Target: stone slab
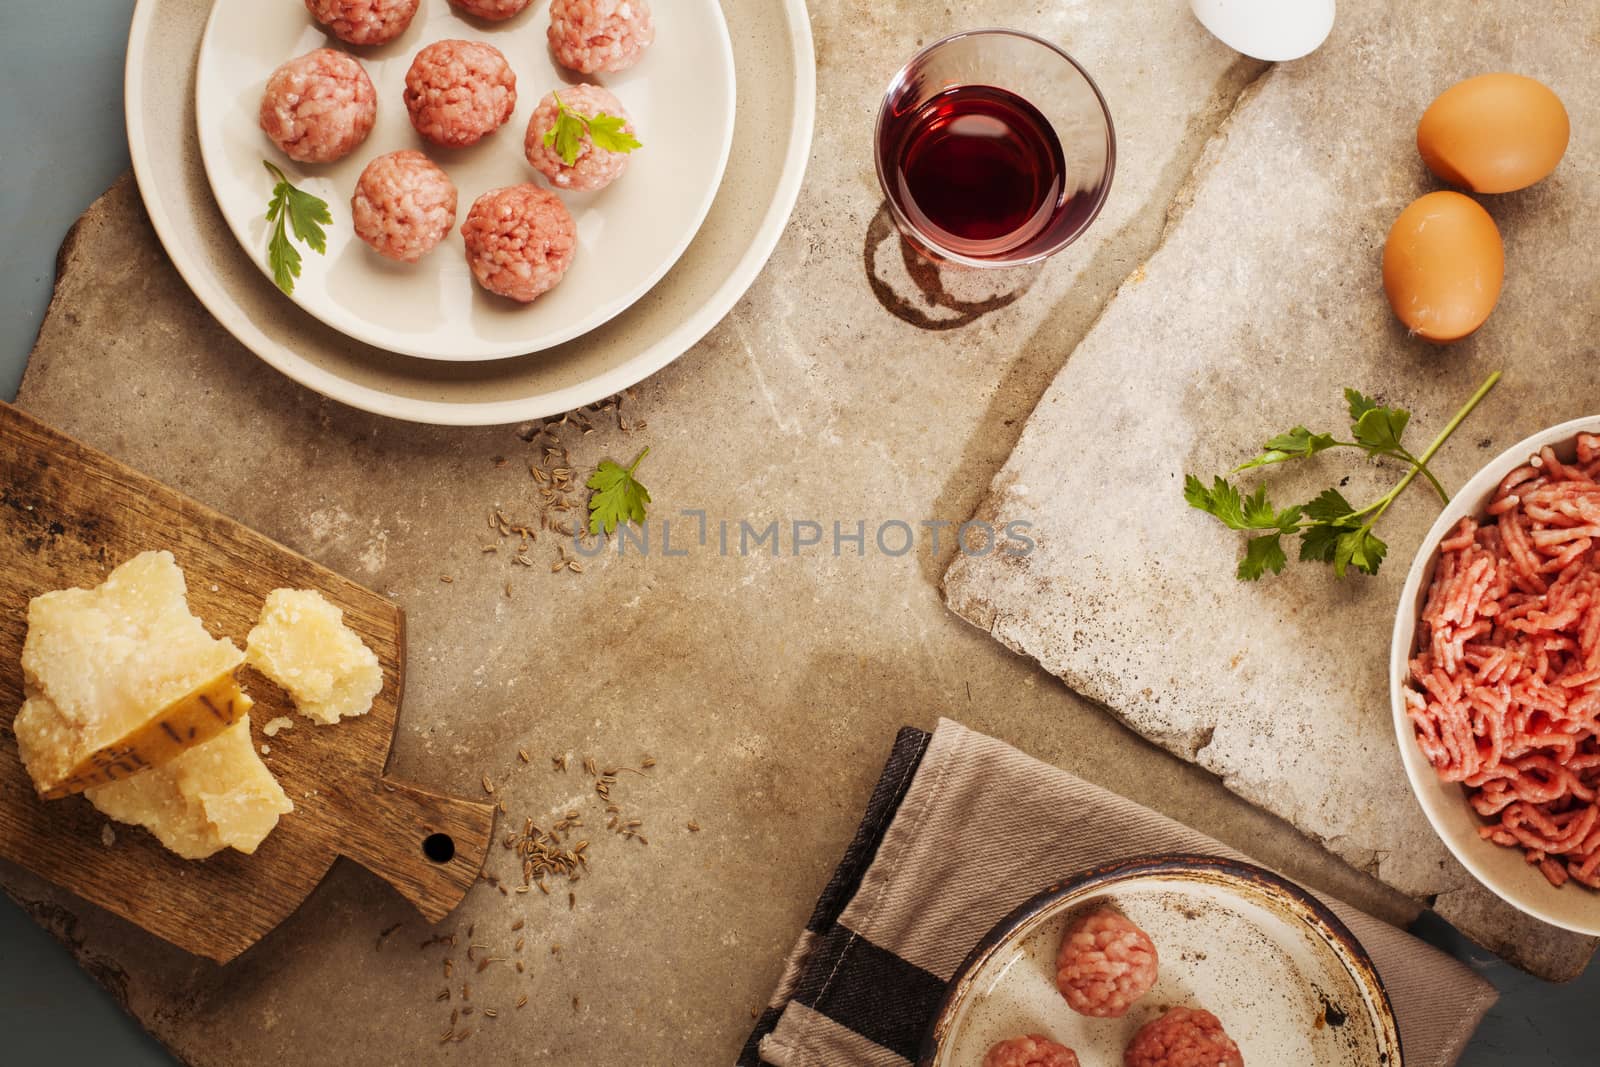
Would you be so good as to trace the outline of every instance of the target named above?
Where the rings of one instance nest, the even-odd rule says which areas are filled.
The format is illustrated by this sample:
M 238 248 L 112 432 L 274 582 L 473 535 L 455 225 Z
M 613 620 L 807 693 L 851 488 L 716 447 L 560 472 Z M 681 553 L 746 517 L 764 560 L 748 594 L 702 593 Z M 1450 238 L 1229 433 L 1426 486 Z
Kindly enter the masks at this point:
M 581 809 L 594 832 L 592 872 L 573 891 L 504 897 L 486 884 L 443 927 L 513 956 L 511 923 L 524 919 L 524 973 L 496 963 L 479 975 L 456 946 L 451 1003 L 438 1003 L 444 951 L 400 899 L 355 867 L 340 866 L 300 912 L 226 970 L 199 962 L 11 868 L 0 881 L 179 1058 L 195 1065 L 432 1062 L 713 1064 L 731 1062 L 855 823 L 897 727 L 952 716 L 1175 817 L 1392 921 L 1409 921 L 1417 908 L 1125 728 L 1043 672 L 966 626 L 945 608 L 936 585 L 953 549 L 859 558 L 851 550 L 737 557 L 694 546 L 688 557 L 605 557 L 580 574 L 550 572 L 555 546 L 539 541 L 533 570 L 481 553 L 490 506 L 521 515 L 534 498 L 519 427 L 473 430 L 419 428 L 353 412 L 294 386 L 238 347 L 193 300 L 161 253 L 126 180 L 91 210 L 64 247 L 58 291 L 20 394 L 31 412 L 399 601 L 407 611 L 410 667 L 393 773 L 461 792 L 492 774 L 513 820 Z M 815 11 L 821 85 L 816 153 L 795 219 L 763 277 L 725 323 L 625 403 L 631 434 L 605 419 L 591 435 L 563 430 L 575 468 L 653 448 L 642 472 L 660 518 L 697 506 L 715 520 L 842 522 L 965 518 L 1014 443 L 1023 420 L 1120 279 L 1156 245 L 1172 195 L 1258 65 L 1237 60 L 1190 23 L 1180 4 L 1152 12 L 1123 5 L 994 3 L 936 7 L 828 2 Z M 917 44 L 952 29 L 993 22 L 1017 24 L 1060 39 L 1099 75 L 1120 123 L 1122 168 L 1107 213 L 1087 240 L 1040 271 L 993 280 L 911 269 L 884 223 L 869 150 L 878 89 Z M 607 835 L 587 781 L 549 769 L 557 751 L 620 763 L 655 756 L 651 779 L 624 774 L 615 794 L 644 820 L 648 846 Z M 438 1046 L 466 980 L 475 1005 L 499 1011 L 461 1045 Z
M 1342 2 L 1333 36 L 1313 57 L 1272 69 L 1249 88 L 1200 161 L 1158 252 L 1132 274 L 1044 397 L 978 513 L 1033 521 L 1040 550 L 1026 560 L 957 559 L 944 581 L 949 604 L 966 618 L 1113 710 L 1144 736 L 1222 776 L 1231 789 L 1285 818 L 1376 878 L 1425 903 L 1510 961 L 1550 978 L 1579 972 L 1594 943 L 1526 919 L 1487 893 L 1446 852 L 1411 796 L 1394 746 L 1386 684 L 1388 645 L 1400 585 L 1437 505 L 1424 490 L 1409 492 L 1382 522 L 1391 553 L 1378 578 L 1337 581 L 1325 569 L 1299 565 L 1253 586 L 1232 578 L 1243 540 L 1184 505 L 1182 475 L 1222 473 L 1253 453 L 1256 444 L 1291 425 L 1343 429 L 1342 387 L 1352 386 L 1413 411 L 1412 433 L 1425 443 L 1493 369 L 1506 379 L 1433 464 L 1446 485 L 1459 485 L 1489 458 L 1531 432 L 1594 411 L 1600 377 L 1592 234 L 1600 222 L 1600 77 L 1591 60 L 1600 22 L 1592 4 L 1552 3 L 1530 24 L 1514 3 L 1400 5 Z M 1414 150 L 1415 121 L 1436 94 L 1465 76 L 1502 68 L 1541 78 L 1565 99 L 1575 130 L 1569 154 L 1552 178 L 1524 192 L 1485 199 L 1506 240 L 1507 280 L 1499 308 L 1476 337 L 1444 349 L 1409 339 L 1390 313 L 1379 282 L 1379 256 L 1388 227 L 1408 201 L 1437 186 Z M 1303 499 L 1348 474 L 1350 499 L 1374 499 L 1397 475 L 1332 454 L 1299 471 L 1280 470 L 1266 479 L 1284 499 Z

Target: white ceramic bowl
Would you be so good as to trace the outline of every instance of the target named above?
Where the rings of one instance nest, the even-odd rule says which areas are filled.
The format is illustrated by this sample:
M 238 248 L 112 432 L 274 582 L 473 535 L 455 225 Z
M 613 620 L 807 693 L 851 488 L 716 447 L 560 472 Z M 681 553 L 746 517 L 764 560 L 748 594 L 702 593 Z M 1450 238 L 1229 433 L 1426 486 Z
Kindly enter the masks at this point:
M 1401 1067 L 1399 1027 L 1376 967 L 1353 933 L 1321 902 L 1301 888 L 1255 865 L 1207 856 L 1165 855 L 1125 860 L 1082 873 L 1029 899 L 988 932 L 954 975 L 922 1045 L 919 1067 L 975 1067 L 996 1041 L 1038 1032 L 1075 1050 L 1086 1067 L 1122 1063 L 1122 1053 L 1138 1029 L 1174 1005 L 1201 1006 L 1217 1015 L 1249 1064 L 1293 1064 L 1297 1067 Z M 1110 905 L 1143 928 L 1156 945 L 1160 963 L 1158 983 L 1121 1019 L 1092 1019 L 1070 1009 L 1055 987 L 1055 960 L 1066 926 L 1084 910 Z
M 1503 452 L 1481 470 L 1456 493 L 1430 529 L 1410 569 L 1402 591 L 1391 648 L 1390 685 L 1393 720 L 1405 769 L 1414 793 L 1435 831 L 1462 865 L 1488 889 L 1524 913 L 1551 924 L 1586 935 L 1600 935 L 1600 894 L 1573 882 L 1559 889 L 1551 885 L 1537 868 L 1527 863 L 1521 850 L 1499 846 L 1481 839 L 1477 830 L 1483 821 L 1469 805 L 1461 785 L 1440 780 L 1415 740 L 1413 727 L 1405 712 L 1403 692 L 1408 675 L 1408 661 L 1414 649 L 1420 613 L 1438 558 L 1438 545 L 1463 516 L 1482 516 L 1496 487 L 1504 477 L 1548 444 L 1562 461 L 1572 460 L 1578 433 L 1600 433 L 1599 415 L 1569 421 L 1531 436 Z

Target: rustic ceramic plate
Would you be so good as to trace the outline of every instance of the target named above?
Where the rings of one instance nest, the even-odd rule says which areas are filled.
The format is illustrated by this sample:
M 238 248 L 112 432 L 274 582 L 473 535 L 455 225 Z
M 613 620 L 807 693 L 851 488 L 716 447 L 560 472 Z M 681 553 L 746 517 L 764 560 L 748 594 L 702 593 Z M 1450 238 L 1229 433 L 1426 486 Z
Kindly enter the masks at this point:
M 194 101 L 196 59 L 211 0 L 138 0 L 132 24 L 125 74 L 125 109 L 134 170 L 154 229 L 187 285 L 224 328 L 259 357 L 306 387 L 357 408 L 400 419 L 447 425 L 494 425 L 557 414 L 600 400 L 659 371 L 706 334 L 745 293 L 776 246 L 798 195 L 811 143 L 815 102 L 815 69 L 809 21 L 803 0 L 724 0 L 740 85 L 733 145 L 722 187 L 696 237 L 677 264 L 645 296 L 612 320 L 579 338 L 535 354 L 487 362 L 436 361 L 402 356 L 349 339 L 286 300 L 234 238 L 211 193 L 200 156 Z
M 1400 1067 L 1400 1041 L 1391 1006 L 1369 957 L 1349 929 L 1308 893 L 1261 868 L 1205 856 L 1161 856 L 1128 861 L 1092 871 L 1041 892 L 1006 917 L 980 942 L 956 974 L 922 1049 L 921 1067 L 978 1067 L 991 1045 L 1010 1037 L 1039 1032 L 1075 1050 L 1084 1065 L 1117 1064 L 1136 1030 L 1174 1005 L 1203 1007 L 1217 1015 L 1249 1064 L 1293 1064 L 1297 1067 Z M 1066 925 L 1083 910 L 1114 906 L 1147 932 L 1157 947 L 1161 972 L 1156 986 L 1121 1019 L 1092 1019 L 1072 1011 L 1054 987 L 1054 962 Z
M 210 186 L 232 233 L 257 264 L 268 275 L 266 206 L 273 183 L 261 162 L 270 159 L 299 187 L 329 202 L 333 216 L 326 255 L 308 254 L 291 298 L 305 310 L 349 337 L 395 352 L 431 359 L 488 360 L 541 351 L 589 331 L 620 313 L 654 285 L 686 249 L 712 204 L 728 158 L 735 116 L 735 74 L 729 33 L 717 0 L 653 0 L 658 39 L 635 67 L 617 74 L 581 77 L 557 67 L 547 45 L 548 5 L 539 4 L 500 24 L 463 18 L 444 0 L 424 0 L 408 29 L 393 42 L 376 48 L 352 48 L 327 35 L 300 3 L 217 0 L 201 43 L 195 85 L 197 133 Z M 529 180 L 549 187 L 525 160 L 522 143 L 529 118 L 542 95 L 576 81 L 598 81 L 620 98 L 646 147 L 633 153 L 628 171 L 606 190 L 560 194 L 577 222 L 579 251 L 558 287 L 527 306 L 494 296 L 473 283 L 457 230 L 416 265 L 396 264 L 372 252 L 353 234 L 349 202 L 361 170 L 375 156 L 402 149 L 422 150 L 449 173 L 458 190 L 458 226 L 478 194 Z M 322 46 L 345 50 L 362 62 L 378 93 L 378 119 L 371 136 L 349 156 L 330 165 L 305 165 L 286 158 L 260 131 L 257 120 L 263 86 L 277 65 Z M 438 149 L 414 132 L 402 101 L 405 75 L 418 49 L 447 37 L 483 41 L 503 51 L 517 77 L 517 106 L 508 123 L 469 149 Z
M 1561 460 L 1573 459 L 1578 433 L 1600 433 L 1600 416 L 1589 416 L 1553 427 L 1516 444 L 1485 466 L 1451 498 L 1423 541 L 1402 589 L 1392 643 L 1389 671 L 1393 721 L 1405 769 L 1413 791 L 1435 831 L 1462 865 L 1488 889 L 1519 910 L 1540 920 L 1581 934 L 1600 935 L 1600 894 L 1574 883 L 1558 890 L 1534 867 L 1527 864 L 1521 851 L 1484 842 L 1477 832 L 1483 821 L 1470 806 L 1460 784 L 1442 782 L 1415 741 L 1414 729 L 1406 714 L 1403 693 L 1423 602 L 1437 562 L 1439 543 L 1464 515 L 1482 515 L 1501 480 L 1548 444 Z

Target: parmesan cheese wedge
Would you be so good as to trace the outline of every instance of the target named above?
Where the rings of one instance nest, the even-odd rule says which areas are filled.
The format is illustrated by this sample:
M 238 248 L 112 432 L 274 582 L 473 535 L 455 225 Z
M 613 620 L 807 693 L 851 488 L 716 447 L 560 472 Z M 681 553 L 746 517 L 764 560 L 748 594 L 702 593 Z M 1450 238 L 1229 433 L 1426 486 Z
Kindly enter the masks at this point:
M 258 623 L 247 637 L 247 661 L 290 694 L 299 712 L 320 725 L 367 713 L 384 680 L 378 658 L 342 620 L 342 611 L 314 590 L 276 589 L 267 596 Z
M 163 764 L 126 779 L 85 789 L 85 795 L 98 810 L 118 821 L 146 827 L 166 847 L 185 859 L 202 859 L 228 847 L 251 854 L 276 826 L 280 815 L 293 811 L 293 805 L 253 747 L 247 715 L 209 741 L 191 748 Z
M 212 637 L 187 607 L 185 579 L 170 552 L 143 552 L 114 569 L 99 587 L 48 592 L 30 601 L 22 662 L 26 700 L 13 721 L 20 754 L 40 795 L 49 800 L 134 775 L 215 737 L 248 712 L 250 705 L 231 675 L 245 657 L 230 641 Z

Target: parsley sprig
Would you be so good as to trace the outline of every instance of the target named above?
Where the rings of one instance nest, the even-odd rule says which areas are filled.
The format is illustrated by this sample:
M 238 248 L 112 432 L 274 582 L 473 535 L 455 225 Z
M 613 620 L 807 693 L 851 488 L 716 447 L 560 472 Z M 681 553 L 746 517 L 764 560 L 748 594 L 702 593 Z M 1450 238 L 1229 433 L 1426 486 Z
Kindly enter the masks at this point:
M 588 505 L 590 512 L 589 530 L 590 534 L 613 533 L 618 525 L 630 522 L 643 523 L 646 517 L 646 506 L 652 500 L 645 487 L 635 479 L 634 473 L 650 450 L 647 446 L 628 468 L 624 468 L 609 460 L 602 461 L 585 484 L 593 491 Z
M 1269 571 L 1278 575 L 1288 563 L 1282 540 L 1286 536 L 1300 535 L 1299 560 L 1331 564 L 1341 579 L 1350 567 L 1367 574 L 1376 574 L 1387 552 L 1387 546 L 1372 530 L 1390 506 L 1420 474 L 1430 483 L 1442 502 L 1450 498 L 1427 464 L 1500 379 L 1497 371 L 1486 380 L 1419 456 L 1412 453 L 1400 442 L 1411 415 L 1402 409 L 1383 406 L 1353 389 L 1344 390 L 1351 422 L 1351 441 L 1298 426 L 1267 441 L 1259 455 L 1235 468 L 1231 473 L 1307 458 L 1334 448 L 1358 448 L 1372 458 L 1385 457 L 1404 461 L 1410 469 L 1388 493 L 1364 507 L 1356 508 L 1335 488 L 1326 489 L 1310 502 L 1277 510 L 1263 485 L 1247 495 L 1221 475 L 1208 487 L 1194 475 L 1186 475 L 1184 495 L 1189 505 L 1212 515 L 1230 529 L 1252 533 L 1237 569 L 1239 580 L 1256 581 Z
M 570 167 L 575 163 L 583 137 L 587 134 L 596 148 L 625 154 L 643 146 L 632 134 L 624 130 L 627 119 L 600 111 L 590 118 L 566 106 L 557 94 L 552 94 L 558 109 L 557 122 L 544 136 L 543 145 L 553 147 L 565 165 Z
M 324 255 L 326 251 L 326 235 L 323 227 L 333 222 L 327 202 L 295 187 L 281 170 L 265 159 L 262 164 L 275 181 L 266 215 L 267 221 L 273 224 L 268 245 L 268 258 L 275 284 L 286 294 L 291 294 L 302 267 L 301 255 L 289 238 L 290 233 L 314 252 Z

